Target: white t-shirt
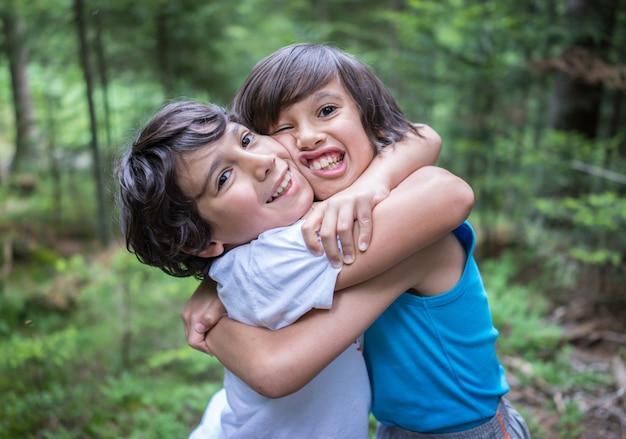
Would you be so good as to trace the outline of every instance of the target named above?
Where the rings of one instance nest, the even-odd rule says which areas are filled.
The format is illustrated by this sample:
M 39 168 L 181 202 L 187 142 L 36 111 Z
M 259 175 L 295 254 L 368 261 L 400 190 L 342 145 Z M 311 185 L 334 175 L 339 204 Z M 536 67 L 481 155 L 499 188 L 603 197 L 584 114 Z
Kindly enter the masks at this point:
M 219 392 L 210 403 L 200 426 L 192 435 L 193 439 L 203 438 L 201 431 L 219 431 L 214 437 L 286 439 L 299 438 L 367 438 L 370 403 L 370 387 L 359 340 L 351 346 L 302 389 L 284 398 L 270 399 L 258 394 L 228 370 L 225 371 L 224 386 L 226 398 Z M 302 237 L 300 221 L 294 225 L 265 232 L 256 240 L 231 250 L 214 262 L 209 274 L 218 284 L 218 293 L 226 308 L 230 317 L 243 323 L 275 329 L 289 325 L 313 308 L 331 308 L 337 274 L 340 270 L 332 267 L 325 256 L 315 257 L 307 248 Z M 221 427 L 209 424 L 217 422 L 217 413 L 221 413 Z

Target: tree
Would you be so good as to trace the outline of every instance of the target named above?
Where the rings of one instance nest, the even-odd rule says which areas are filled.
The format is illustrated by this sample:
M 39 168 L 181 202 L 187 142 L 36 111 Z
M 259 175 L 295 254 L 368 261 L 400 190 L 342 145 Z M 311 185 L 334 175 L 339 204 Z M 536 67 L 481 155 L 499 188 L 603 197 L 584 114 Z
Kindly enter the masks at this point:
M 77 34 L 79 41 L 79 54 L 84 76 L 86 99 L 88 104 L 91 136 L 90 148 L 91 148 L 94 178 L 96 185 L 98 207 L 99 229 L 100 238 L 104 245 L 108 245 L 110 241 L 110 237 L 109 224 L 104 193 L 104 188 L 102 172 L 102 167 L 98 145 L 98 132 L 96 115 L 95 111 L 93 78 L 88 55 L 89 51 L 87 37 L 87 30 L 84 11 L 84 0 L 75 0 L 74 5 L 75 19 Z
M 27 167 L 26 157 L 36 157 L 35 151 L 37 140 L 37 131 L 34 118 L 34 109 L 27 68 L 29 59 L 28 47 L 26 39 L 26 26 L 24 21 L 16 12 L 13 1 L 7 1 L 0 9 L 0 21 L 2 21 L 4 34 L 4 46 L 10 69 L 16 130 L 15 139 L 15 152 L 10 167 L 10 171 L 13 175 Z
M 568 8 L 566 17 L 567 27 L 572 33 L 572 41 L 563 54 L 555 82 L 552 102 L 551 123 L 553 128 L 562 131 L 575 131 L 590 139 L 597 138 L 603 95 L 603 78 L 596 75 L 598 63 L 606 63 L 615 24 L 618 0 L 579 0 L 566 2 Z

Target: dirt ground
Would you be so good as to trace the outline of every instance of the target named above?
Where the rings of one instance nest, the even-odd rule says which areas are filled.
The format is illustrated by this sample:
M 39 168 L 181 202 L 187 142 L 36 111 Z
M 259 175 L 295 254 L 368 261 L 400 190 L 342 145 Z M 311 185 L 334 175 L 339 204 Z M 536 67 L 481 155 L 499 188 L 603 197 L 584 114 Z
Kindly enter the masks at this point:
M 615 439 L 626 439 L 626 286 L 620 288 L 608 297 L 591 299 L 572 295 L 553 310 L 549 317 L 550 323 L 556 323 L 564 328 L 565 336 L 564 342 L 573 347 L 572 366 L 579 372 L 607 372 L 611 378 L 611 383 L 592 386 L 594 387 L 560 389 L 547 382 L 537 380 L 532 386 L 521 387 L 513 378 L 511 385 L 512 389 L 509 397 L 515 406 L 532 413 L 540 426 L 546 433 L 546 438 Z M 583 415 L 582 420 L 571 422 L 564 427 L 562 423 L 574 418 L 568 416 L 567 405 L 573 402 Z M 505 358 L 503 362 L 507 368 L 524 367 L 518 364 L 506 364 L 510 360 Z

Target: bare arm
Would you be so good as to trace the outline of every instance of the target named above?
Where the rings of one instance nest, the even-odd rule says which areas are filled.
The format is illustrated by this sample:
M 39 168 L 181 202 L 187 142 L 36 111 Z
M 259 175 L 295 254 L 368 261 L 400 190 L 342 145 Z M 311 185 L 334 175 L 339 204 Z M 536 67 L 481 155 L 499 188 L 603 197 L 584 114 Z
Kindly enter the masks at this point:
M 268 331 L 239 324 L 224 318 L 208 334 L 204 348 L 215 354 L 222 363 L 258 392 L 271 397 L 284 396 L 302 387 L 361 334 L 398 294 L 418 282 L 415 262 L 424 255 L 414 253 L 447 233 L 463 221 L 469 213 L 473 196 L 467 184 L 446 171 L 436 168 L 424 168 L 413 175 L 396 188 L 393 194 L 375 208 L 373 213 L 376 224 L 381 224 L 374 233 L 370 250 L 352 265 L 344 267 L 337 282 L 337 289 L 342 289 L 359 283 L 387 271 L 370 284 L 363 284 L 349 290 L 352 294 L 337 296 L 330 311 L 312 311 L 295 324 L 277 331 Z M 358 298 L 361 291 L 367 294 L 361 303 Z M 415 200 L 416 191 L 423 195 Z M 380 299 L 375 299 L 376 292 L 380 292 Z M 414 269 L 406 270 L 407 264 Z
M 368 167 L 351 187 L 357 186 L 370 187 L 374 185 L 382 185 L 388 192 L 397 186 L 415 171 L 422 167 L 435 165 L 441 150 L 442 142 L 441 137 L 430 126 L 416 123 L 415 127 L 419 130 L 420 136 L 410 132 L 400 141 L 386 147 L 376 156 Z
M 371 211 L 376 204 L 387 197 L 391 190 L 415 171 L 424 166 L 435 164 L 441 149 L 441 138 L 433 129 L 426 125 L 416 125 L 421 135 L 409 132 L 403 140 L 388 146 L 381 151 L 358 179 L 349 187 L 329 197 L 325 194 L 316 194 L 327 200 L 308 218 L 303 228 L 303 234 L 308 247 L 317 254 L 321 254 L 322 246 L 327 256 L 334 265 L 341 265 L 341 261 L 348 264 L 353 262 L 357 256 L 353 232 L 355 228 L 359 250 L 365 251 L 370 244 L 372 229 Z M 342 256 L 337 244 L 338 236 L 342 246 Z M 321 245 L 318 240 L 317 231 L 321 238 Z
M 227 315 L 225 308 L 217 295 L 217 287 L 215 281 L 207 277 L 201 283 L 187 302 L 181 313 L 184 329 L 188 344 L 195 349 L 205 353 L 209 352 L 206 345 L 205 338 L 206 332 L 211 328 L 216 325 L 219 320 Z
M 375 207 L 372 213 L 376 226 L 373 232 L 369 250 L 361 255 L 353 264 L 344 266 L 337 279 L 336 289 L 339 290 L 367 280 L 383 272 L 414 253 L 437 240 L 460 224 L 469 215 L 473 202 L 473 194 L 470 187 L 462 180 L 442 168 L 424 167 L 414 172 L 395 188 L 389 196 Z M 428 216 L 424 215 L 426 206 L 430 206 Z
M 419 263 L 420 254 L 416 254 L 374 278 L 361 284 L 336 292 L 332 310 L 312 310 L 293 324 L 276 331 L 246 325 L 227 318 L 222 319 L 208 334 L 206 341 L 209 348 L 225 366 L 260 394 L 272 398 L 286 396 L 302 388 L 356 340 L 393 301 L 401 293 L 417 282 L 415 266 Z
M 317 247 L 317 251 L 321 252 L 317 238 L 317 231 L 322 227 L 322 220 L 327 220 L 322 233 L 326 236 L 327 256 L 335 259 L 336 263 L 341 261 L 336 239 L 331 239 L 327 237 L 339 235 L 342 245 L 345 264 L 352 263 L 356 254 L 353 235 L 354 219 L 357 219 L 355 236 L 363 246 L 359 248 L 363 251 L 370 245 L 372 230 L 371 211 L 376 204 L 388 196 L 389 192 L 414 171 L 424 166 L 434 164 L 438 157 L 441 149 L 441 138 L 430 126 L 417 124 L 421 137 L 409 132 L 403 140 L 387 147 L 384 151 L 378 154 L 359 179 L 347 189 L 336 194 L 324 203 L 324 208 L 317 209 L 308 219 L 302 232 L 309 248 Z M 227 313 L 217 298 L 216 287 L 211 279 L 204 280 L 186 304 L 181 314 L 188 343 L 191 347 L 206 353 L 205 332 L 214 325 L 219 318 Z M 454 205 L 450 203 L 450 219 L 454 218 L 454 208 L 464 204 Z M 466 217 L 464 212 L 457 217 L 459 223 Z M 441 196 L 446 197 L 446 193 L 442 191 Z M 434 209 L 430 212 L 436 213 Z
M 378 226 L 373 237 L 371 250 L 362 254 L 357 264 L 345 265 L 338 279 L 337 289 L 362 282 L 385 270 L 418 249 L 423 248 L 453 229 L 467 218 L 473 204 L 473 193 L 466 183 L 443 169 L 427 167 L 417 171 L 403 183 L 402 189 L 384 201 L 374 211 Z M 218 303 L 215 287 L 212 281 L 206 279 L 197 289 L 185 306 L 181 314 L 189 346 L 208 354 L 204 333 L 225 313 L 223 306 L 211 306 Z

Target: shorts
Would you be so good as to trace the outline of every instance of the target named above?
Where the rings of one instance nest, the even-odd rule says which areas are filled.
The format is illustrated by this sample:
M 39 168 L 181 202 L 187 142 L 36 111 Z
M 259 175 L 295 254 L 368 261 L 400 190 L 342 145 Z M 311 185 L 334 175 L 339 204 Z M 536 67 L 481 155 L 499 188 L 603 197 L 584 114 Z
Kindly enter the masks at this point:
M 468 430 L 458 432 L 443 434 L 429 434 L 413 432 L 394 426 L 379 424 L 377 430 L 376 439 L 530 439 L 530 434 L 527 426 L 523 418 L 512 406 L 508 400 L 502 398 L 499 404 L 496 414 L 490 420 L 483 424 Z

